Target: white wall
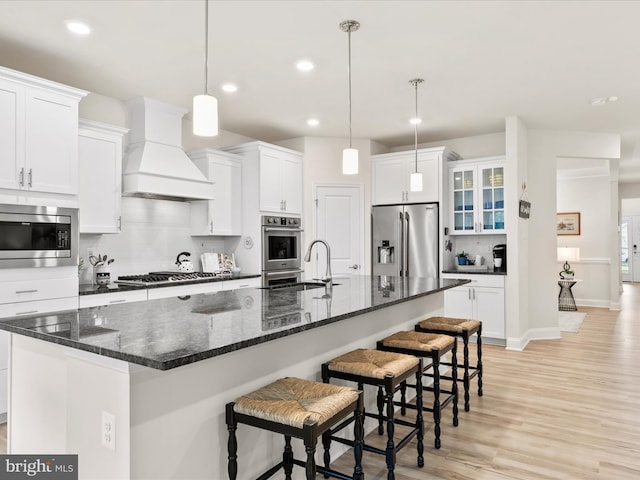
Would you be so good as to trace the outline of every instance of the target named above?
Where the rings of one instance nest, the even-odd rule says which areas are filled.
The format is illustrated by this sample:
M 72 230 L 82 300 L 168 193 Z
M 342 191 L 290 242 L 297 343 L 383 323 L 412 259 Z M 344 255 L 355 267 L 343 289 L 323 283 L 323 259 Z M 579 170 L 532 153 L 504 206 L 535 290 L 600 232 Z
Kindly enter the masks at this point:
M 603 220 L 609 218 L 611 206 L 609 199 L 610 187 L 610 175 L 602 176 L 583 177 L 578 174 L 574 175 L 566 174 L 558 177 L 557 184 L 557 211 L 562 212 L 581 212 L 581 230 L 580 235 L 562 235 L 557 237 L 557 247 L 580 247 L 580 262 L 570 262 L 576 277 L 581 280 L 572 288 L 575 299 L 578 305 L 609 307 L 609 288 L 611 264 L 610 257 L 610 233 L 608 228 L 603 228 Z M 563 261 L 559 261 L 557 271 L 562 270 Z
M 498 132 L 489 134 L 473 136 L 419 144 L 417 148 L 425 148 L 446 146 L 460 155 L 463 159 L 493 156 L 504 155 L 506 151 L 505 140 L 505 132 Z M 412 150 L 415 145 L 407 145 L 409 146 L 394 147 L 390 151 L 399 151 Z

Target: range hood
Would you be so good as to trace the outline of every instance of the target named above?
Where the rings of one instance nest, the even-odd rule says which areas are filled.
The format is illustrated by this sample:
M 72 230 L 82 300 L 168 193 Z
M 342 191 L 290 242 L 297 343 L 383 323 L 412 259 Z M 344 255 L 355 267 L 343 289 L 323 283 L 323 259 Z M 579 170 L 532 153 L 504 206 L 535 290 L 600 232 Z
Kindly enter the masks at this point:
M 213 199 L 213 185 L 189 158 L 182 149 L 182 118 L 187 111 L 146 97 L 140 97 L 127 102 L 130 131 L 125 165 L 123 169 L 123 195 L 172 200 Z

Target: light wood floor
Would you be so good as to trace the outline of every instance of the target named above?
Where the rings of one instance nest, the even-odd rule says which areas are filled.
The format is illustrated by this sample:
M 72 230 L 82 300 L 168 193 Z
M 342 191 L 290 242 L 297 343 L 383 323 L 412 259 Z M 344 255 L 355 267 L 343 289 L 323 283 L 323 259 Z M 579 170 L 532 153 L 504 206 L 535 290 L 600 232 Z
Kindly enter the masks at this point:
M 429 417 L 425 415 L 425 467 L 419 470 L 415 465 L 415 442 L 398 453 L 397 480 L 471 480 L 532 479 L 619 480 L 640 478 L 640 305 L 640 285 L 624 285 L 622 312 L 616 312 L 595 308 L 579 308 L 588 314 L 578 333 L 562 333 L 562 340 L 531 342 L 523 352 L 509 352 L 500 347 L 484 345 L 484 397 L 471 396 L 471 412 L 460 411 L 460 425 L 456 428 L 452 427 L 450 408 L 443 414 L 441 450 L 433 449 L 432 424 Z M 365 452 L 364 463 L 366 480 L 387 479 L 384 457 Z M 348 472 L 352 467 L 352 458 L 346 454 L 335 462 L 335 467 Z M 0 453 L 6 451 L 6 425 L 0 425 Z M 382 440 L 374 437 L 372 443 Z
M 431 418 L 425 416 L 425 467 L 420 469 L 416 467 L 415 441 L 399 451 L 395 478 L 429 480 L 535 479 L 616 480 L 640 478 L 640 310 L 640 285 L 625 285 L 622 312 L 613 312 L 598 308 L 579 308 L 588 314 L 578 333 L 562 333 L 562 340 L 530 342 L 524 352 L 511 352 L 495 346 L 483 345 L 484 375 L 484 396 L 471 395 L 471 412 L 460 411 L 459 427 L 452 427 L 449 407 L 443 416 L 442 447 L 437 451 L 433 447 Z M 384 456 L 365 452 L 363 466 L 367 480 L 387 479 Z M 353 460 L 349 453 L 335 461 L 335 467 L 346 472 L 352 470 Z

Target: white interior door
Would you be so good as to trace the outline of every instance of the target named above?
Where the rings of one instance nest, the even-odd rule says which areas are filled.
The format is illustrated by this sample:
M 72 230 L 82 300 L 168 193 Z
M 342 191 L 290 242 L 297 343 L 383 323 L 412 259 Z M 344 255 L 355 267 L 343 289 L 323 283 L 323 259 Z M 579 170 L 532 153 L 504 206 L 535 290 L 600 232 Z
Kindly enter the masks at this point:
M 355 274 L 361 274 L 364 263 L 364 197 L 362 185 L 317 185 L 315 189 L 316 208 L 315 223 L 316 238 L 327 241 L 331 250 L 331 267 L 333 276 L 349 276 Z M 326 265 L 326 252 L 322 246 L 316 245 L 313 270 L 315 277 L 324 276 Z
M 621 261 L 620 266 L 621 270 L 622 280 L 628 282 L 633 281 L 633 276 L 632 267 L 633 263 L 632 254 L 632 228 L 631 217 L 622 217 L 621 226 Z
M 632 218 L 631 227 L 631 234 L 629 237 L 631 256 L 631 262 L 632 278 L 633 282 L 640 282 L 640 216 L 634 215 Z

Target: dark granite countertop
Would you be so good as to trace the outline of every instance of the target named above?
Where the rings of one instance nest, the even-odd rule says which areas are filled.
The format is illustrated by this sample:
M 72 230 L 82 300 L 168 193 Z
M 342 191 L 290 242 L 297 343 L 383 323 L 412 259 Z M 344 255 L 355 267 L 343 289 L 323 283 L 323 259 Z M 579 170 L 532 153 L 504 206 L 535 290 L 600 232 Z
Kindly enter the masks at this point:
M 328 292 L 324 286 L 304 291 L 271 290 L 249 288 L 197 295 L 85 308 L 41 316 L 25 316 L 0 319 L 0 329 L 161 370 L 167 370 L 328 324 L 468 283 L 468 280 L 452 280 L 437 278 L 409 278 L 385 277 L 385 285 L 381 286 L 381 276 L 354 276 L 336 279 L 332 291 Z
M 87 295 L 120 292 L 133 290 L 146 289 L 170 287 L 182 285 L 216 282 L 229 281 L 247 279 L 260 277 L 262 275 L 255 274 L 238 275 L 240 276 L 229 278 L 205 278 L 186 281 L 159 284 L 155 285 L 138 285 L 120 284 L 113 282 L 106 286 L 100 286 L 89 284 L 81 284 L 79 287 L 79 295 Z
M 440 273 L 453 274 L 462 274 L 466 275 L 470 274 L 475 275 L 499 275 L 506 276 L 508 272 L 497 271 L 485 269 L 471 270 L 445 269 Z

